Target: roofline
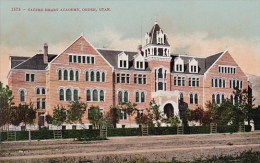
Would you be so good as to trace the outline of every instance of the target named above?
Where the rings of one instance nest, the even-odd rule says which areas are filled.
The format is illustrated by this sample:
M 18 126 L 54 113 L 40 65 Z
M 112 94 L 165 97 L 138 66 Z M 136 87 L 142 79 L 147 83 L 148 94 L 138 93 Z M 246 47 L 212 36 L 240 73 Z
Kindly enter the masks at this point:
M 131 52 L 136 52 L 137 54 L 137 51 L 132 51 L 124 49 L 120 49 L 106 48 L 95 48 L 98 50 L 112 50 L 110 51 L 114 50 L 112 51 L 118 51 Z
M 207 75 L 208 71 L 214 66 L 225 53 L 229 51 L 226 50 L 223 52 L 222 53 L 217 59 L 218 60 L 214 60 L 216 61 L 206 70 L 204 74 Z M 211 54 L 211 56 L 212 56 L 212 55 Z
M 176 56 L 176 57 L 190 57 L 190 58 L 201 58 L 201 59 L 206 59 L 207 57 L 202 57 L 202 56 L 193 56 L 193 55 L 189 55 L 187 54 L 187 55 L 184 55 L 184 54 L 170 54 L 170 56 Z M 209 56 L 208 57 L 209 57 Z
M 33 57 L 29 57 L 29 58 L 20 63 L 11 69 L 10 70 L 14 69 L 19 66 L 25 62 L 26 62 Z M 36 53 L 34 56 L 37 55 Z

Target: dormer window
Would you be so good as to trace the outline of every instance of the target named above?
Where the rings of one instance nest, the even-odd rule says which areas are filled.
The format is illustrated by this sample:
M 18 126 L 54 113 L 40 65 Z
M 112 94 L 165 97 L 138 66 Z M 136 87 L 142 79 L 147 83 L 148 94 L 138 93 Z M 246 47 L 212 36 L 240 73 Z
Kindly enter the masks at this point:
M 123 52 L 119 54 L 118 55 L 118 68 L 128 68 L 129 65 L 128 60 L 128 55 L 127 55 Z
M 158 31 L 157 32 L 157 44 L 164 44 L 164 35 L 162 30 Z
M 179 57 L 178 56 L 175 60 L 175 67 L 174 68 L 176 72 L 184 72 L 184 61 Z
M 134 58 L 135 69 L 145 69 L 145 61 L 144 56 L 141 55 L 141 53 L 139 53 L 135 55 Z
M 192 73 L 198 73 L 198 61 L 193 58 L 193 59 L 189 61 L 189 72 Z

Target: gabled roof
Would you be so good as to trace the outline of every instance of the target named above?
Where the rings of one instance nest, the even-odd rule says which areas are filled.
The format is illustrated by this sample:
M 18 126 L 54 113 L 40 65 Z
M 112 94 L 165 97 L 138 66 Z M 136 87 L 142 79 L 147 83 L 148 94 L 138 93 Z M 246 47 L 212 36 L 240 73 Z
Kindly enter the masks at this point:
M 155 25 L 154 25 L 149 33 L 149 37 L 151 38 L 151 42 L 148 44 L 153 44 L 157 45 L 157 39 L 156 41 L 157 37 L 156 38 L 157 34 L 157 30 L 158 31 L 162 30 L 158 24 L 156 22 Z M 165 36 L 164 40 L 165 38 L 164 42 L 166 43 L 163 45 L 169 46 L 169 44 L 167 39 Z
M 14 56 L 10 56 L 10 58 L 11 68 L 12 68 L 18 65 L 26 60 L 30 58 L 31 57 L 26 57 Z
M 45 70 L 48 65 L 49 64 L 44 64 L 43 58 L 43 54 L 37 54 L 32 57 L 24 61 L 15 67 L 12 68 L 15 69 L 20 69 L 37 70 Z M 54 59 L 57 55 L 53 54 L 48 54 L 48 62 L 49 62 Z
M 116 50 L 104 49 L 97 49 L 100 54 L 113 66 L 114 66 L 115 69 L 119 69 L 118 66 L 118 54 L 122 53 L 123 52 L 127 55 L 129 56 L 129 68 L 127 69 L 131 70 L 134 70 L 134 66 L 133 64 L 134 60 L 134 56 L 139 52 L 127 51 Z M 148 70 L 148 64 L 146 64 L 146 69 L 144 70 Z M 122 69 L 121 67 L 120 69 Z M 142 71 L 144 71 L 143 69 Z
M 179 58 L 183 59 L 184 63 L 184 72 L 182 73 L 187 74 L 193 74 L 195 73 L 190 73 L 189 70 L 189 61 L 193 59 L 197 60 L 198 61 L 198 65 L 199 69 L 198 68 L 198 73 L 195 74 L 203 75 L 214 63 L 221 55 L 222 54 L 224 53 L 222 52 L 219 53 L 215 54 L 211 56 L 205 58 L 201 58 L 190 56 L 186 56 L 172 55 L 172 61 L 171 70 L 172 68 L 171 72 L 176 72 L 174 68 L 174 59 L 178 57 L 181 57 Z

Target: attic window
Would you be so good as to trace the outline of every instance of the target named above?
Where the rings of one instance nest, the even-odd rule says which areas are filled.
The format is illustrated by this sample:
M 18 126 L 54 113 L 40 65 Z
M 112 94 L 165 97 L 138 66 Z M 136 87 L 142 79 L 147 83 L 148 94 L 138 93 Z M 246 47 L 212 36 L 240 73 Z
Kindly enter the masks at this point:
M 125 60 L 120 60 L 120 64 L 119 67 L 122 68 L 127 68 L 127 61 Z
M 198 61 L 193 58 L 193 59 L 189 61 L 189 72 L 192 73 L 198 73 Z
M 175 71 L 178 72 L 183 72 L 184 69 L 182 64 L 176 64 Z

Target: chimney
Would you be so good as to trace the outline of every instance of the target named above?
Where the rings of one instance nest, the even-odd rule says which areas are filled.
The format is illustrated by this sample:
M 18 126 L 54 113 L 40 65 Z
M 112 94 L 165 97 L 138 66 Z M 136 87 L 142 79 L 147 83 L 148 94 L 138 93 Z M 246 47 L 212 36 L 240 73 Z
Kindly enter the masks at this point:
M 44 55 L 43 53 L 44 57 L 43 55 L 44 64 L 48 64 L 48 44 L 46 43 L 44 43 Z

